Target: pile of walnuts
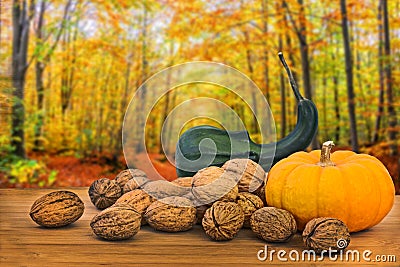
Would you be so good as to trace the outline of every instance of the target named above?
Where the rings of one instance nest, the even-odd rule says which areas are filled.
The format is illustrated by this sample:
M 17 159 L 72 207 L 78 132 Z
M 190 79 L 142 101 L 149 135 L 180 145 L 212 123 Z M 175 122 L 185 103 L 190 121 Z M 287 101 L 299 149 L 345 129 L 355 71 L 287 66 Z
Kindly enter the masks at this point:
M 261 166 L 249 159 L 232 159 L 224 164 L 221 168 L 213 166 L 200 170 L 192 177 L 179 178 L 172 182 L 160 180 L 154 181 L 150 180 L 143 171 L 136 169 L 128 169 L 121 172 L 113 180 L 102 178 L 93 182 L 89 188 L 88 193 L 92 203 L 101 211 L 91 219 L 90 225 L 94 234 L 101 238 L 108 240 L 122 240 L 131 238 L 139 232 L 141 226 L 147 224 L 156 230 L 167 232 L 177 232 L 190 230 L 195 224 L 201 224 L 205 233 L 211 240 L 220 241 L 233 239 L 237 235 L 241 228 L 250 228 L 256 236 L 268 242 L 285 242 L 290 240 L 297 231 L 296 221 L 292 214 L 285 210 L 267 206 L 265 199 L 265 192 L 266 174 Z M 57 191 L 44 196 L 37 200 L 31 208 L 31 218 L 37 223 L 45 227 L 61 227 L 76 221 L 83 213 L 84 208 L 83 203 L 74 193 L 65 191 Z M 308 223 L 303 233 L 303 239 L 306 246 L 317 251 L 330 248 L 337 248 L 337 239 L 344 240 L 347 245 L 351 239 L 346 225 L 337 219 L 329 218 L 317 218 Z
M 90 187 L 88 193 L 93 204 L 102 211 L 93 218 L 90 224 L 94 233 L 102 238 L 110 240 L 118 240 L 130 238 L 138 232 L 141 225 L 148 224 L 157 231 L 173 232 L 186 231 L 192 228 L 196 223 L 202 225 L 205 232 L 212 240 L 231 240 L 236 236 L 240 229 L 244 227 L 259 231 L 259 228 L 252 226 L 252 214 L 266 205 L 264 189 L 266 174 L 260 165 L 248 159 L 234 159 L 225 163 L 221 168 L 213 166 L 200 170 L 192 177 L 179 178 L 172 182 L 159 180 L 155 181 L 149 180 L 144 172 L 136 169 L 128 169 L 123 171 L 113 180 L 102 178 L 94 182 Z

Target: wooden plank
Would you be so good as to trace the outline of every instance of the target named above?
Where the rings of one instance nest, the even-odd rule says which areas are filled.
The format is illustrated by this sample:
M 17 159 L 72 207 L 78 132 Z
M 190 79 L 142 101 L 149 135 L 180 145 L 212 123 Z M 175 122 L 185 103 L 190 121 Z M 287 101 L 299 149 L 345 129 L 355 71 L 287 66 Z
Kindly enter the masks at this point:
M 0 189 L 0 266 L 94 266 L 103 265 L 126 266 L 140 266 L 169 265 L 192 266 L 200 265 L 229 266 L 275 265 L 322 266 L 341 266 L 345 263 L 360 266 L 376 265 L 378 263 L 365 261 L 355 262 L 332 261 L 327 256 L 321 261 L 279 261 L 275 252 L 273 260 L 259 261 L 256 253 L 267 245 L 269 252 L 283 250 L 288 254 L 293 249 L 301 253 L 305 249 L 299 233 L 289 242 L 281 244 L 267 243 L 255 237 L 250 229 L 242 229 L 234 240 L 226 242 L 214 242 L 209 239 L 198 224 L 190 231 L 179 233 L 165 233 L 156 231 L 145 225 L 134 238 L 130 240 L 115 242 L 101 240 L 92 234 L 89 224 L 90 220 L 98 211 L 90 202 L 87 192 L 87 188 L 68 188 L 73 192 L 77 193 L 85 203 L 85 212 L 81 219 L 67 227 L 52 229 L 46 229 L 38 226 L 29 218 L 29 209 L 33 202 L 42 195 L 56 189 Z M 398 229 L 400 225 L 400 196 L 397 196 L 394 207 L 388 216 L 378 225 L 369 230 L 352 234 L 349 250 L 357 250 L 361 253 L 365 250 L 372 250 L 371 259 L 377 255 L 395 255 L 397 262 L 385 262 L 381 266 L 400 266 L 400 237 Z

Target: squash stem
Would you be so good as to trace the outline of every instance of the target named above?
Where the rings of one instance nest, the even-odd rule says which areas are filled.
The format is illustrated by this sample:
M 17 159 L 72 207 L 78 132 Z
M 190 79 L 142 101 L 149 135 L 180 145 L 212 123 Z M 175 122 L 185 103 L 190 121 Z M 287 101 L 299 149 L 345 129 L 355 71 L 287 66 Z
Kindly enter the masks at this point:
M 323 167 L 330 166 L 335 166 L 335 164 L 330 160 L 331 150 L 334 145 L 333 141 L 325 141 L 322 146 L 320 160 L 318 163 L 318 165 Z
M 304 99 L 304 98 L 300 93 L 298 87 L 298 86 L 288 65 L 287 64 L 282 52 L 279 52 L 278 55 L 282 64 L 286 71 L 289 78 L 289 81 L 293 91 L 298 102 L 299 101 Z

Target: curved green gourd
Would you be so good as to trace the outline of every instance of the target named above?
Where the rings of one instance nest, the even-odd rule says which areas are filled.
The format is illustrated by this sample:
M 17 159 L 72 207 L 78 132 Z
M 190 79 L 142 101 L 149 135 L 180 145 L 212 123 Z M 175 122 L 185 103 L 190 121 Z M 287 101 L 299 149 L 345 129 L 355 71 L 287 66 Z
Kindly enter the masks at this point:
M 310 144 L 317 131 L 318 125 L 318 113 L 315 104 L 301 95 L 294 79 L 283 57 L 282 52 L 278 54 L 288 74 L 292 89 L 297 101 L 297 122 L 294 130 L 280 141 L 267 144 L 256 144 L 251 140 L 247 131 L 227 131 L 211 126 L 204 125 L 191 128 L 182 134 L 178 142 L 175 157 L 177 171 L 178 177 L 192 176 L 200 169 L 210 166 L 221 166 L 227 161 L 233 158 L 248 158 L 259 163 L 267 172 L 271 165 L 288 156 L 298 151 L 306 149 Z

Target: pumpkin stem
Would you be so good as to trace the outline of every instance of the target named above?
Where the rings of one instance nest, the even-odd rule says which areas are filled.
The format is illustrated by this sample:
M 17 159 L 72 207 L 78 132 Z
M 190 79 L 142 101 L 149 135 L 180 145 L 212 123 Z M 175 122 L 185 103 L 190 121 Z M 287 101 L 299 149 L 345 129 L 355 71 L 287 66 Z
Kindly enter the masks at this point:
M 323 167 L 330 166 L 335 166 L 335 164 L 330 160 L 331 150 L 334 145 L 333 141 L 327 141 L 323 143 L 321 151 L 320 161 L 318 164 L 318 165 Z

